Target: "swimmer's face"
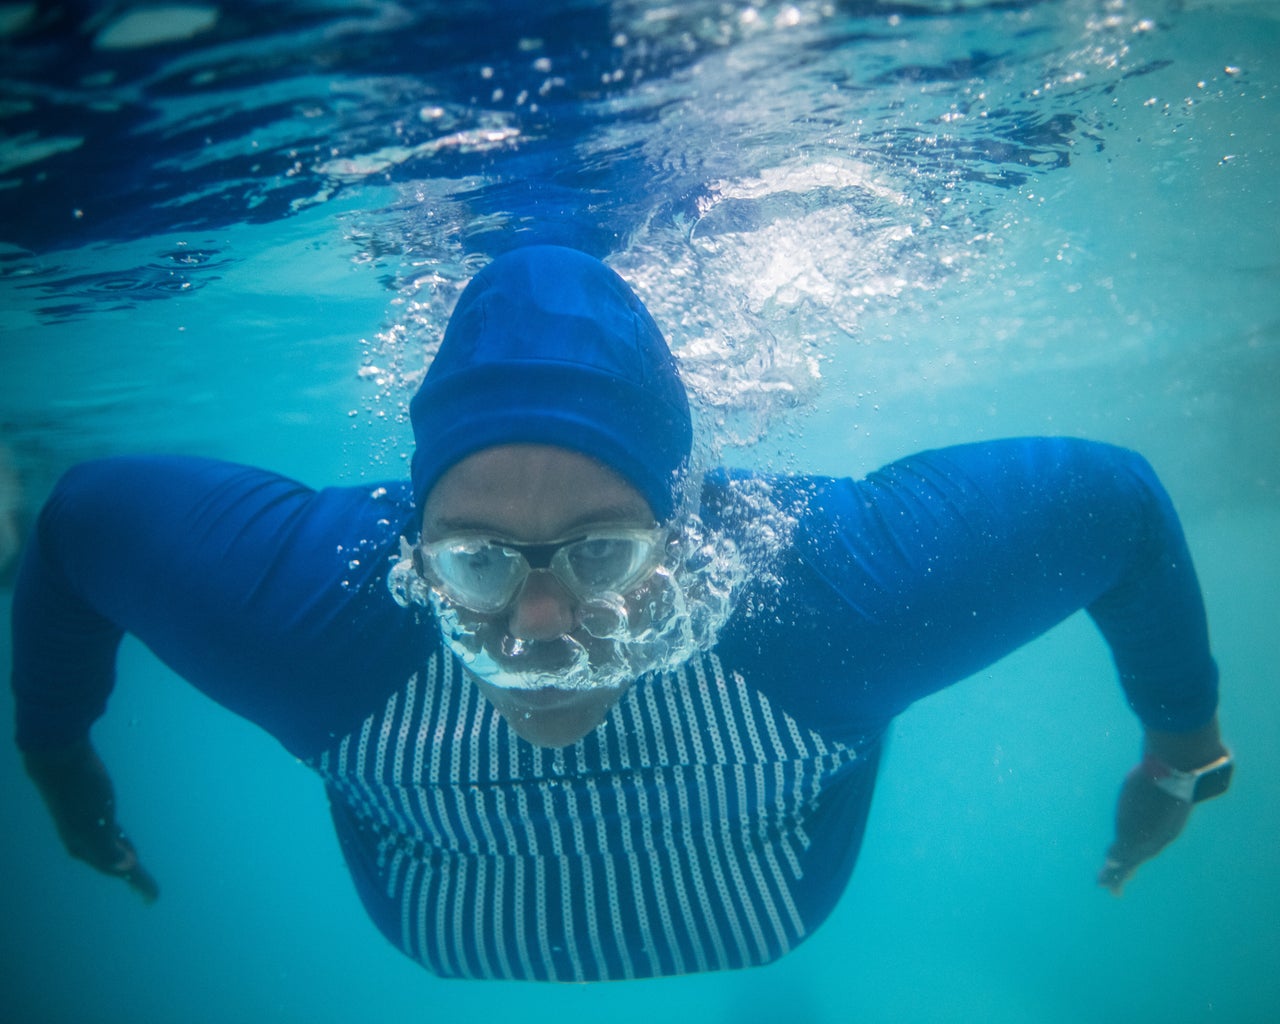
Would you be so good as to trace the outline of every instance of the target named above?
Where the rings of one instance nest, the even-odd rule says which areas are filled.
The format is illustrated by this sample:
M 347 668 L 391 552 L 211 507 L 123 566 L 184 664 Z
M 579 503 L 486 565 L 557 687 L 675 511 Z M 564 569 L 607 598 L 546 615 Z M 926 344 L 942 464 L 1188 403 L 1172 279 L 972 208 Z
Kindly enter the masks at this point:
M 588 532 L 595 525 L 653 527 L 654 514 L 641 494 L 614 471 L 585 455 L 548 445 L 502 445 L 475 453 L 449 469 L 430 491 L 424 504 L 422 539 L 427 543 L 461 533 L 484 533 L 519 544 L 536 545 Z M 533 572 L 506 608 L 491 614 L 470 613 L 488 656 L 500 662 L 516 647 L 522 669 L 543 672 L 552 678 L 566 650 L 562 638 L 571 637 L 590 651 L 595 641 L 582 627 L 583 607 L 566 586 L 551 572 Z M 626 685 L 595 688 L 558 689 L 553 685 L 532 689 L 502 688 L 473 675 L 482 692 L 519 735 L 542 746 L 563 746 L 593 731 L 626 691 Z

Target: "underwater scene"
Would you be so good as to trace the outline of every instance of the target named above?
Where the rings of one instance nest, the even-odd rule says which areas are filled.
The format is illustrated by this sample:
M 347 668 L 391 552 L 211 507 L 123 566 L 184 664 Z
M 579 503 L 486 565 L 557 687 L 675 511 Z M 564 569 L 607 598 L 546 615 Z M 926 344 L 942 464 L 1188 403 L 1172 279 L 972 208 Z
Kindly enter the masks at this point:
M 12 661 L 9 615 L 21 552 L 59 476 L 85 459 L 167 452 L 261 466 L 316 488 L 408 480 L 415 441 L 408 411 L 464 286 L 493 259 L 534 242 L 569 246 L 602 260 L 634 288 L 672 348 L 690 395 L 700 460 L 748 470 L 858 478 L 924 449 L 1028 435 L 1080 436 L 1138 450 L 1155 468 L 1179 511 L 1204 596 L 1221 681 L 1219 719 L 1237 767 L 1229 794 L 1195 809 L 1183 834 L 1114 896 L 1095 882 L 1112 834 L 1116 795 L 1143 742 L 1099 630 L 1081 613 L 986 669 L 913 705 L 890 725 L 859 860 L 834 912 L 800 946 L 772 964 L 741 970 L 590 984 L 437 979 L 389 944 L 360 903 L 316 772 L 264 731 L 192 688 L 131 636 L 121 647 L 110 705 L 91 735 L 113 778 L 120 820 L 161 889 L 153 904 L 68 856 L 13 743 L 0 744 L 0 1019 L 28 1024 L 402 1021 L 593 1016 L 613 1022 L 983 1022 L 1269 1022 L 1280 1009 L 1280 338 L 1280 7 L 1269 0 L 457 0 L 0 3 L 0 597 L 4 662 Z M 13 723 L 14 694 L 2 687 L 0 713 Z

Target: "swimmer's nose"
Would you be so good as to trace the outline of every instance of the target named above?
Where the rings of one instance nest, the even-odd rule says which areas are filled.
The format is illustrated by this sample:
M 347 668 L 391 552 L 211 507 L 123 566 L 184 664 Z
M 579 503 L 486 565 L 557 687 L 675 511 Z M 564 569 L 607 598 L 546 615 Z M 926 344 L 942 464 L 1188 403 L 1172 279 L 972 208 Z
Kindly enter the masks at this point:
M 577 626 L 577 604 L 567 589 L 550 572 L 534 570 L 526 579 L 509 612 L 508 631 L 512 637 L 527 641 L 551 640 L 570 632 Z

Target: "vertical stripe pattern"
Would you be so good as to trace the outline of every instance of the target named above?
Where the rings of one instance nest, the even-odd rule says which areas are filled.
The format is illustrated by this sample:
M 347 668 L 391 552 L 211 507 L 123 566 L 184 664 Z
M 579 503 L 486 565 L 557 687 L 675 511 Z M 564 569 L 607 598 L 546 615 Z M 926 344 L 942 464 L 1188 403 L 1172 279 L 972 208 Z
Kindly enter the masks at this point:
M 376 713 L 312 761 L 334 800 L 344 802 L 361 826 L 346 839 L 364 844 L 388 906 L 379 918 L 399 921 L 401 949 L 441 976 L 579 981 L 641 977 L 735 968 L 770 962 L 794 947 L 807 933 L 795 896 L 810 842 L 806 827 L 821 793 L 856 760 L 856 750 L 803 729 L 708 653 L 667 676 L 641 679 L 596 730 L 569 748 L 541 749 L 517 738 L 448 656 L 436 656 Z

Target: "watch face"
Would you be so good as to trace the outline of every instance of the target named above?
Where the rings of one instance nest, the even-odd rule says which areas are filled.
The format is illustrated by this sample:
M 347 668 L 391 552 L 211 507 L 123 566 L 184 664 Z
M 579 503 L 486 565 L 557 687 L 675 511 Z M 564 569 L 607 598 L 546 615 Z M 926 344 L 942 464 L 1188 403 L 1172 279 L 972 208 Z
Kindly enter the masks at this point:
M 1220 765 L 1197 776 L 1192 797 L 1193 802 L 1198 802 L 1218 796 L 1225 792 L 1230 784 L 1233 768 L 1233 762 L 1227 760 Z

